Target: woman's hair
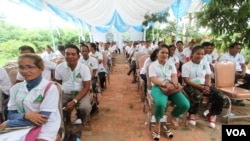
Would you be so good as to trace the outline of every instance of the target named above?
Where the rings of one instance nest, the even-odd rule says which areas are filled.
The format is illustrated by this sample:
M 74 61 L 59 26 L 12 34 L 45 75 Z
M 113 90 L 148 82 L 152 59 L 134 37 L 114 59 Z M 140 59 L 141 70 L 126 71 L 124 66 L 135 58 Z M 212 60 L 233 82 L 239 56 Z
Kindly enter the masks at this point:
M 34 61 L 35 66 L 43 70 L 44 70 L 44 64 L 42 59 L 39 55 L 33 54 L 23 54 L 19 56 L 18 59 L 19 60 L 20 60 L 24 58 L 28 58 Z
M 160 49 L 156 49 L 151 53 L 150 58 L 151 61 L 155 61 L 157 58 L 157 54 L 159 50 Z
M 91 46 L 94 50 L 99 51 L 99 50 L 96 44 L 94 43 L 90 43 L 90 48 Z
M 51 47 L 50 45 L 46 45 L 47 49 L 48 47 L 53 53 L 54 51 Z
M 22 45 L 24 46 L 20 46 L 18 50 L 20 51 L 18 52 L 21 52 L 25 50 L 29 50 L 31 53 L 35 53 L 34 49 L 30 46 L 26 45 Z
M 69 48 L 75 49 L 77 53 L 78 56 L 80 54 L 80 52 L 79 48 L 75 45 L 71 44 L 67 44 L 65 48 L 65 50 Z
M 203 46 L 199 45 L 195 46 L 192 50 L 191 55 L 192 55 L 200 49 L 204 49 Z

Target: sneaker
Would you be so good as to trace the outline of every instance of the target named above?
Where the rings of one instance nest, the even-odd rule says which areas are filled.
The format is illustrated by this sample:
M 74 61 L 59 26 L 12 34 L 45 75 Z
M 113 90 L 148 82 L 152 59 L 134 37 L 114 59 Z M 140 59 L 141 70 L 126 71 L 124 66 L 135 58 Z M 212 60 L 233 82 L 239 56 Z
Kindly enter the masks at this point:
M 209 124 L 209 127 L 214 128 L 217 126 L 215 125 L 216 119 L 216 115 L 212 115 L 209 113 L 210 114 L 206 114 L 208 115 L 206 116 L 208 120 Z
M 159 141 L 160 139 L 160 135 L 155 131 L 153 131 L 152 134 L 154 141 Z
M 209 110 L 205 110 L 207 111 L 204 111 L 203 116 L 206 117 L 207 117 L 208 113 L 209 115 Z
M 187 118 L 187 122 L 192 125 L 195 126 L 196 125 L 196 121 L 195 114 L 190 114 Z

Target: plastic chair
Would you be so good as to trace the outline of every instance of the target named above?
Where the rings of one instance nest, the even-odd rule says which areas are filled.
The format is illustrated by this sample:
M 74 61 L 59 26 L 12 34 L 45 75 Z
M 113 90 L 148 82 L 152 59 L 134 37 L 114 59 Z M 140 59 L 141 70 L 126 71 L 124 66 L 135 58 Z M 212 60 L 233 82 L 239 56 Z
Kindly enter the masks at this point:
M 144 86 L 145 82 L 144 81 L 140 76 L 140 72 L 144 65 L 145 60 L 150 56 L 148 55 L 144 55 L 140 57 L 139 60 L 138 64 L 139 68 L 137 72 L 138 86 L 138 92 L 140 93 L 141 97 L 141 98 L 142 103 L 145 99 Z
M 228 123 L 230 119 L 239 118 L 245 118 L 250 117 L 250 114 L 240 115 L 231 115 L 231 110 L 232 106 L 231 99 L 238 100 L 250 99 L 250 92 L 249 90 L 238 87 L 235 86 L 235 63 L 231 61 L 222 61 L 220 62 L 216 62 L 215 65 L 215 86 L 225 94 L 229 103 L 229 107 L 227 111 L 226 122 Z

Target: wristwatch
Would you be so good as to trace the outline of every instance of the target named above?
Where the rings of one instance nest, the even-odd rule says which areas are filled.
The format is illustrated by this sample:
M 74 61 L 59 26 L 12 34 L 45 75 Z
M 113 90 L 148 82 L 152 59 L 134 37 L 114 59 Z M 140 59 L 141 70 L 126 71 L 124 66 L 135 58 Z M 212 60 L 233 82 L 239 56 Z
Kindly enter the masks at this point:
M 73 101 L 76 105 L 78 102 L 78 100 L 77 99 L 73 99 Z

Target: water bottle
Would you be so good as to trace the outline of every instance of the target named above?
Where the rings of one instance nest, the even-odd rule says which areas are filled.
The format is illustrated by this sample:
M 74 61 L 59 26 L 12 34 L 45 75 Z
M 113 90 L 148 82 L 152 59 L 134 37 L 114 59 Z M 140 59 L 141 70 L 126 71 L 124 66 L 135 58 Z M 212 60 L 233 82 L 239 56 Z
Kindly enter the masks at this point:
M 235 113 L 233 112 L 230 113 L 223 116 L 225 118 L 229 116 L 231 117 L 235 116 Z

